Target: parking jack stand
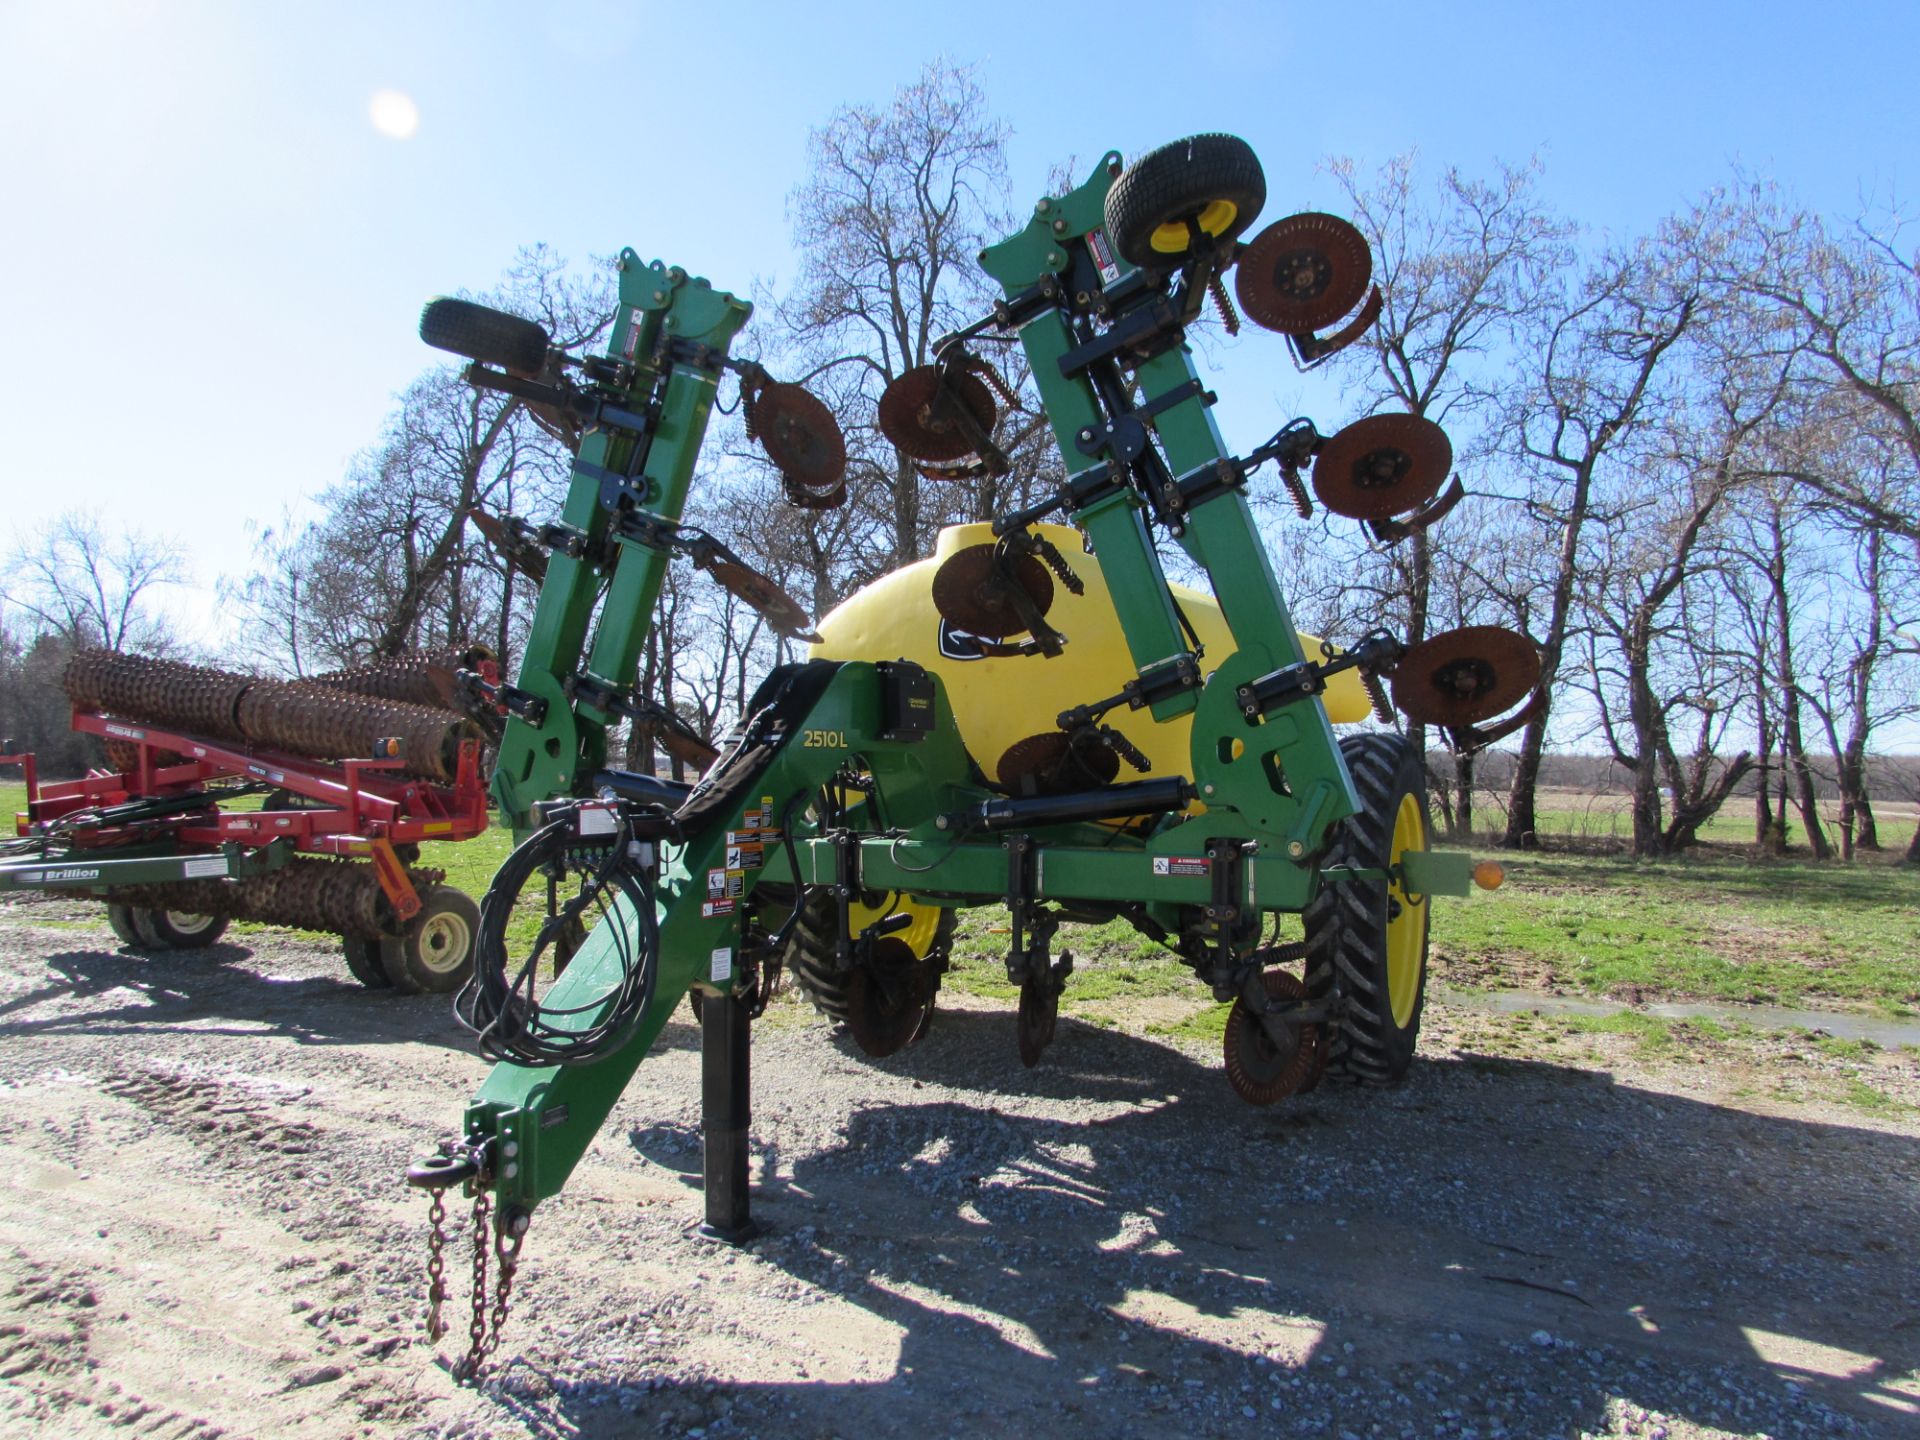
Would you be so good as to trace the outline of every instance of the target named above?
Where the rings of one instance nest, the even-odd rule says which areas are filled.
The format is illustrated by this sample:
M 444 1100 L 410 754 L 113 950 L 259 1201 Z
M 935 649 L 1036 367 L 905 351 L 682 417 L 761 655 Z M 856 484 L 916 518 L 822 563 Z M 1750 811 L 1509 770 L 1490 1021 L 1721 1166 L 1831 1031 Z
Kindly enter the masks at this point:
M 736 996 L 705 995 L 701 1010 L 705 1221 L 698 1229 L 703 1237 L 743 1246 L 762 1232 L 751 1216 L 749 1185 L 750 1057 L 750 1020 L 747 1003 Z

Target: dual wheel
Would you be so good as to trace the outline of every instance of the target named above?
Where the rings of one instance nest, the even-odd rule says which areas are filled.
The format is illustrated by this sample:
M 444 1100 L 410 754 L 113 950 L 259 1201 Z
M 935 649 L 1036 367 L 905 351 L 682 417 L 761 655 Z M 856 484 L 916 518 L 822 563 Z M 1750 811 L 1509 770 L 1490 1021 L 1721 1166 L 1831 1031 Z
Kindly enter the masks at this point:
M 351 935 L 342 939 L 342 954 L 351 975 L 368 988 L 396 990 L 401 993 L 452 993 L 463 986 L 472 970 L 479 916 L 477 904 L 461 890 L 441 885 L 422 893 L 422 909 L 398 935 L 371 939 Z M 231 917 L 109 903 L 106 916 L 117 938 L 128 947 L 141 950 L 189 950 L 210 947 L 226 932 Z
M 342 954 L 350 974 L 363 985 L 372 989 L 391 989 L 404 994 L 449 994 L 463 987 L 473 970 L 475 940 L 481 924 L 477 902 L 458 889 L 440 884 L 421 893 L 422 908 L 398 935 L 371 939 L 351 935 L 342 939 Z
M 126 946 L 136 949 L 171 949 L 188 950 L 208 947 L 220 939 L 229 926 L 229 917 L 110 903 L 106 908 L 109 924 L 117 938 Z

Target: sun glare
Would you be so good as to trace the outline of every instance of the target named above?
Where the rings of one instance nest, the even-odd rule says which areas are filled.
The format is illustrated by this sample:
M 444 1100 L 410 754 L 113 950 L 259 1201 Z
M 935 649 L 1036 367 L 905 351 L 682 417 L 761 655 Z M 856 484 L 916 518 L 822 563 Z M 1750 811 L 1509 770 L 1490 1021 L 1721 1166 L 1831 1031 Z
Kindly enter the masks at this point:
M 419 124 L 419 113 L 415 102 L 405 93 L 394 90 L 380 90 L 373 94 L 369 103 L 369 117 L 375 129 L 384 135 L 399 140 L 411 138 L 416 132 Z

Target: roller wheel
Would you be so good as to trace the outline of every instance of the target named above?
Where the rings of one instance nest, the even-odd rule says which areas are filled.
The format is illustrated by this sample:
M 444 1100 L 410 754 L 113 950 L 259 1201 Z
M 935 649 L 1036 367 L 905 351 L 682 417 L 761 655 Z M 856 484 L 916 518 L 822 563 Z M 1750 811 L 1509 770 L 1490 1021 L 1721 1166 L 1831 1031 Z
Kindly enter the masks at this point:
M 422 907 L 398 938 L 380 943 L 380 961 L 393 988 L 403 993 L 451 993 L 460 989 L 472 973 L 475 941 L 479 932 L 480 916 L 477 903 L 462 891 L 444 885 L 431 888 L 422 897 Z
M 1129 166 L 1108 191 L 1103 212 L 1108 236 L 1120 255 L 1136 265 L 1163 268 L 1180 263 L 1194 245 L 1189 221 L 1220 245 L 1229 243 L 1256 219 L 1267 195 L 1263 171 L 1250 145 L 1235 136 L 1215 133 L 1195 136 L 1154 149 Z
M 152 912 L 143 908 L 119 904 L 109 904 L 106 908 L 108 923 L 124 947 L 140 950 L 159 949 L 159 941 L 152 931 L 148 918 Z
M 382 943 L 398 943 L 367 939 L 356 936 L 345 936 L 342 941 L 342 954 L 349 972 L 360 984 L 370 989 L 389 989 L 392 985 L 381 957 Z
M 854 1007 L 873 1004 L 871 977 L 835 969 L 836 917 L 833 899 L 822 890 L 812 893 L 785 951 L 784 968 L 818 1011 L 853 1028 Z M 909 949 L 916 961 L 947 958 L 959 917 L 953 908 L 925 905 L 885 892 L 869 897 L 876 903 L 854 902 L 849 920 L 853 933 L 901 909 L 914 917 L 914 924 L 885 938 Z M 931 993 L 903 1044 L 910 1045 L 923 1037 L 930 1023 L 935 1001 Z
M 426 344 L 525 376 L 538 376 L 544 369 L 551 340 L 542 327 L 535 322 L 468 301 L 441 297 L 429 301 L 421 313 L 419 332 Z
M 155 909 L 145 912 L 146 923 L 160 943 L 174 949 L 199 949 L 212 945 L 224 935 L 231 918 L 225 915 L 211 915 Z
M 1391 1083 L 1405 1075 L 1413 1059 L 1424 1003 L 1430 903 L 1425 896 L 1410 901 L 1397 883 L 1351 882 L 1325 886 L 1303 914 L 1307 944 L 1306 983 L 1310 999 L 1338 996 L 1346 1001 L 1346 1017 L 1330 1034 L 1327 1074 L 1373 1084 Z M 1399 736 L 1367 734 L 1344 737 L 1340 746 L 1362 802 L 1362 811 L 1336 826 L 1324 865 L 1383 868 L 1397 862 L 1403 852 L 1427 848 L 1428 823 L 1423 759 Z

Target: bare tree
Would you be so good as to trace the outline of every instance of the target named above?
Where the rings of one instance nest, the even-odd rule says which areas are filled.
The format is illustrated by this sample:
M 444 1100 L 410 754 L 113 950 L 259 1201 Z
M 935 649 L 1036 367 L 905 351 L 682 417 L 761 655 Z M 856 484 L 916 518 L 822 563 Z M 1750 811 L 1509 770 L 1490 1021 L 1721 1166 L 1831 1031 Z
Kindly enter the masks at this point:
M 1385 301 L 1380 319 L 1347 363 L 1372 404 L 1388 404 L 1453 429 L 1456 442 L 1485 453 L 1478 427 L 1498 390 L 1498 355 L 1568 257 L 1569 226 L 1550 215 L 1537 193 L 1538 166 L 1500 167 L 1492 181 L 1467 176 L 1452 166 L 1441 172 L 1430 193 L 1422 188 L 1412 154 L 1391 159 L 1371 180 L 1362 181 L 1350 159 L 1333 159 L 1327 167 L 1345 193 L 1349 212 L 1373 250 Z M 1372 551 L 1369 568 L 1384 572 L 1374 590 L 1403 625 L 1407 644 L 1426 638 L 1433 612 L 1435 572 L 1459 563 L 1448 552 L 1448 524 L 1392 547 Z M 1450 834 L 1471 828 L 1472 757 L 1456 755 L 1451 796 L 1444 776 L 1431 776 Z M 1421 754 L 1426 752 L 1425 726 L 1411 723 L 1408 737 Z
M 154 591 L 186 582 L 186 573 L 177 543 L 123 526 L 110 534 L 93 515 L 69 510 L 17 544 L 8 558 L 9 583 L 0 596 L 71 645 L 97 645 L 162 654 L 175 648 L 174 634 L 164 615 L 153 606 Z
M 529 597 L 471 526 L 470 509 L 553 511 L 563 495 L 570 464 L 569 441 L 518 400 L 468 386 L 451 364 L 427 369 L 403 392 L 379 442 L 355 459 L 347 477 L 318 497 L 323 516 L 306 527 L 284 523 L 265 531 L 256 568 L 225 588 L 256 622 L 256 633 L 272 634 L 284 647 L 280 662 L 300 672 L 446 642 L 486 639 L 506 657 Z M 473 298 L 538 321 L 563 349 L 589 343 L 603 333 L 613 311 L 607 266 L 580 276 L 542 246 L 523 250 L 497 289 Z
M 1591 266 L 1577 292 L 1541 305 L 1527 338 L 1533 373 L 1504 418 L 1504 431 L 1527 488 L 1523 506 L 1545 564 L 1531 572 L 1530 582 L 1540 596 L 1534 633 L 1542 648 L 1542 680 L 1551 693 L 1576 630 L 1576 595 L 1590 523 L 1604 528 L 1622 518 L 1601 505 L 1604 469 L 1639 441 L 1660 401 L 1675 347 L 1693 324 L 1700 301 L 1694 290 L 1674 284 L 1672 256 L 1652 239 L 1603 255 Z M 1534 845 L 1537 822 L 1536 794 L 1551 711 L 1536 716 L 1524 730 L 1509 795 L 1505 844 L 1517 847 Z
M 1864 433 L 1878 434 L 1903 457 L 1894 485 L 1870 471 L 1808 467 L 1794 476 L 1814 493 L 1868 525 L 1904 539 L 1920 555 L 1920 256 L 1914 249 L 1914 230 L 1896 214 L 1862 215 L 1849 231 L 1836 232 L 1826 219 L 1791 204 L 1773 187 L 1748 182 L 1726 202 L 1739 242 L 1727 250 L 1716 281 L 1760 307 L 1808 362 L 1802 373 L 1809 385 L 1829 387 L 1857 402 L 1858 425 Z
M 965 506 L 966 492 L 929 495 L 915 465 L 879 436 L 875 418 L 880 392 L 906 370 L 933 362 L 935 340 L 970 319 L 990 294 L 974 260 L 980 248 L 1007 230 L 1006 126 L 992 116 L 972 71 L 937 60 L 883 106 L 844 106 L 809 137 L 808 176 L 788 197 L 794 244 L 803 257 L 796 286 L 777 311 L 787 345 L 811 370 L 847 368 L 828 391 L 849 441 L 851 505 L 876 523 L 843 535 L 857 553 L 879 548 L 893 566 L 923 555 L 939 525 Z M 872 561 L 849 554 L 854 569 L 873 569 Z

